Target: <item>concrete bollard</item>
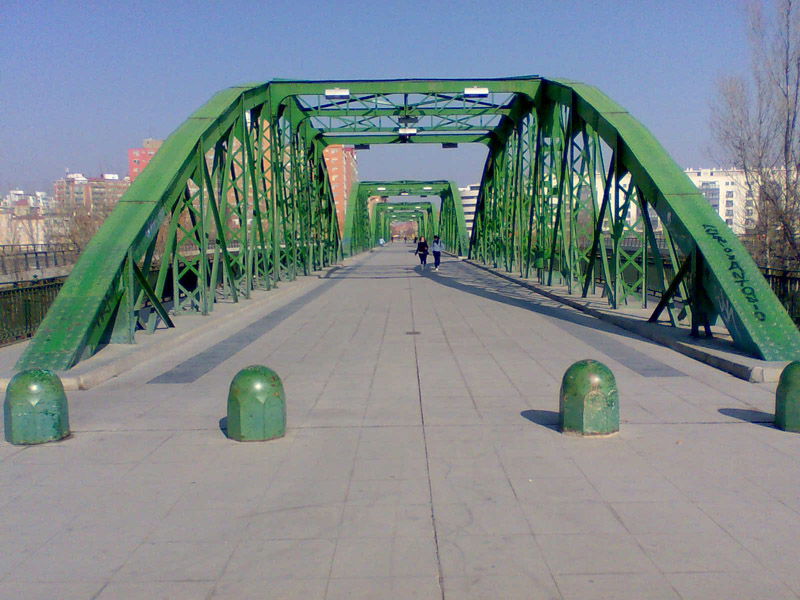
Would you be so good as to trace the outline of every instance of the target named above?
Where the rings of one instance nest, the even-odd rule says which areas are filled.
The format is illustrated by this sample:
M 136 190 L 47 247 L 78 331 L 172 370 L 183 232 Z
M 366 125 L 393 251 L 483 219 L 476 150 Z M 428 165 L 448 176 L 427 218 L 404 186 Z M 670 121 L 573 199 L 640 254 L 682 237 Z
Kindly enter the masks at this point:
M 18 372 L 7 385 L 4 406 L 4 417 L 5 439 L 11 444 L 38 444 L 63 439 L 69 435 L 68 403 L 60 378 L 53 372 L 43 369 L 32 369 Z
M 285 395 L 282 383 L 278 375 L 269 368 L 259 365 L 253 365 L 240 370 L 233 379 L 230 386 L 227 405 L 227 432 L 229 437 L 238 441 L 263 441 L 283 437 L 286 430 L 286 410 Z
M 776 428 L 790 432 L 800 432 L 800 362 L 794 361 L 785 367 L 781 374 L 776 392 L 775 423 Z
M 563 377 L 560 391 L 559 408 L 559 422 L 562 432 L 574 432 L 583 435 L 607 435 L 619 432 L 619 407 L 618 392 L 614 375 L 606 365 L 591 359 L 576 362 L 568 368 Z

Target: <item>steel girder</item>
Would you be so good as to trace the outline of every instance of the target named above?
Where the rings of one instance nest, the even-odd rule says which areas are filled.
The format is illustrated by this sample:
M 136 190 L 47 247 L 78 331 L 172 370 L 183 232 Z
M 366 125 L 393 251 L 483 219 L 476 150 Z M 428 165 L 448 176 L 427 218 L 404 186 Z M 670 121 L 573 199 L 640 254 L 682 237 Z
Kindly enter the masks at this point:
M 453 181 L 435 180 L 431 181 L 364 181 L 355 185 L 348 205 L 343 242 L 345 255 L 354 254 L 374 246 L 380 238 L 389 239 L 392 223 L 412 221 L 417 223 L 420 234 L 430 238 L 438 234 L 449 251 L 466 257 L 469 247 L 463 208 L 457 185 Z M 385 198 L 409 196 L 409 202 L 393 202 L 383 201 L 370 203 L 369 198 Z M 426 200 L 418 201 L 412 197 L 438 197 L 440 201 L 437 205 Z
M 647 304 L 647 288 L 663 296 L 652 317 L 665 312 L 672 323 L 688 317 L 695 331 L 721 316 L 739 348 L 763 359 L 794 359 L 800 349 L 800 334 L 741 244 L 649 132 L 626 111 L 596 89 L 584 84 L 531 77 L 474 80 L 282 81 L 233 88 L 221 92 L 176 130 L 140 175 L 86 250 L 17 367 L 68 368 L 106 342 L 132 342 L 135 329 L 153 330 L 159 323 L 170 324 L 169 312 L 210 311 L 217 300 L 236 301 L 253 290 L 334 262 L 342 253 L 322 149 L 328 144 L 421 143 L 484 143 L 489 149 L 471 243 L 472 257 L 550 282 L 562 280 L 578 294 L 600 285 L 613 307 L 632 300 Z M 357 239 L 349 242 L 353 250 L 368 246 L 369 214 L 346 216 Z M 654 217 L 662 223 L 664 248 L 659 245 Z

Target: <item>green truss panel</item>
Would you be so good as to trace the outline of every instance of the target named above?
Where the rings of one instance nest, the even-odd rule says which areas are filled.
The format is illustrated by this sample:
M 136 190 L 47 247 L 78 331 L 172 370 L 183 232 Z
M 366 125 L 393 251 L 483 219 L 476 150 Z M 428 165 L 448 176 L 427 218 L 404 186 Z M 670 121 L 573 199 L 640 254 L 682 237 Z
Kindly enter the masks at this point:
M 416 222 L 421 235 L 431 238 L 438 234 L 449 251 L 466 257 L 469 246 L 463 208 L 457 185 L 453 181 L 434 180 L 430 181 L 365 181 L 357 183 L 353 188 L 349 202 L 343 238 L 344 253 L 348 256 L 375 246 L 380 238 L 389 239 L 392 223 L 411 221 Z M 441 200 L 436 204 L 429 201 L 413 199 L 406 202 L 395 202 L 381 201 L 373 203 L 370 210 L 369 198 L 374 197 L 388 198 L 397 196 L 422 197 L 437 197 Z

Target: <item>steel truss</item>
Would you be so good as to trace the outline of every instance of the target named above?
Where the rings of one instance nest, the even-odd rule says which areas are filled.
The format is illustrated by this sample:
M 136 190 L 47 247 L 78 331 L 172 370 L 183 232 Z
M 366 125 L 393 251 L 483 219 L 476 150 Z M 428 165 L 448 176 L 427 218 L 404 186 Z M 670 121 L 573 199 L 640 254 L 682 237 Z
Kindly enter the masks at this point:
M 522 98 L 494 134 L 485 166 L 472 234 L 470 257 L 547 285 L 561 284 L 574 294 L 602 293 L 612 308 L 633 303 L 643 308 L 655 304 L 649 319 L 675 325 L 686 322 L 694 335 L 711 335 L 710 326 L 721 317 L 739 348 L 766 361 L 794 359 L 800 350 L 800 335 L 744 247 L 650 133 L 621 107 L 595 89 L 580 83 L 545 81 L 535 97 Z
M 452 181 L 435 180 L 431 181 L 361 181 L 353 188 L 349 202 L 343 244 L 345 255 L 351 255 L 373 247 L 382 238 L 388 240 L 391 234 L 391 224 L 401 222 L 416 222 L 419 233 L 429 239 L 438 234 L 449 251 L 459 255 L 467 256 L 469 246 L 462 203 L 457 185 Z M 388 198 L 408 196 L 409 200 L 402 202 L 387 202 Z M 427 197 L 439 197 L 439 203 L 428 202 Z M 377 201 L 370 202 L 371 197 Z
M 563 283 L 575 294 L 602 291 L 612 308 L 631 303 L 647 307 L 651 292 L 659 299 L 650 318 L 676 324 L 687 319 L 696 334 L 721 317 L 739 349 L 765 360 L 793 360 L 800 352 L 800 334 L 742 245 L 649 132 L 620 106 L 589 85 L 531 77 L 471 80 L 278 81 L 223 90 L 190 117 L 167 140 L 86 249 L 17 366 L 68 369 L 107 342 L 132 342 L 137 328 L 150 332 L 189 312 L 209 313 L 217 301 L 235 302 L 257 288 L 268 289 L 280 282 L 331 264 L 343 255 L 323 150 L 328 144 L 427 143 L 483 143 L 489 148 L 470 245 L 471 257 L 548 284 Z M 371 214 L 357 187 L 346 214 L 345 250 L 350 253 L 367 248 L 391 221 L 387 205 Z M 442 193 L 442 212 L 434 218 L 433 203 L 423 226 L 437 228 L 450 248 L 466 253 L 458 189 L 448 183 L 450 192 Z
M 323 155 L 325 144 L 309 134 L 308 124 L 287 104 L 273 105 L 266 86 L 228 90 L 217 95 L 174 132 L 134 183 L 83 254 L 32 342 L 17 364 L 18 368 L 40 366 L 65 370 L 96 351 L 104 342 L 133 343 L 136 329 L 152 332 L 159 326 L 173 326 L 172 318 L 191 313 L 209 314 L 217 302 L 237 302 L 256 289 L 266 289 L 334 263 L 341 258 L 341 247 L 333 197 Z

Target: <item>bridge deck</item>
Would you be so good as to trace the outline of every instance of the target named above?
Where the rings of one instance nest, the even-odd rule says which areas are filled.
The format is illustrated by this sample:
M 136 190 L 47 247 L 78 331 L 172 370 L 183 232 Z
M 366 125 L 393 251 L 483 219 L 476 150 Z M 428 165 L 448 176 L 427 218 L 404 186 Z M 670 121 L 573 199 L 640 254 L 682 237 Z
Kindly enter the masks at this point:
M 378 249 L 318 278 L 304 278 L 283 287 L 272 303 L 227 320 L 169 353 L 92 390 L 69 393 L 73 438 L 59 444 L 22 448 L 0 442 L 0 598 L 505 598 L 796 598 L 800 591 L 796 558 L 800 544 L 800 437 L 771 428 L 774 385 L 747 383 L 555 303 L 473 267 L 447 259 L 438 273 L 419 273 L 409 245 Z M 226 439 L 220 429 L 229 380 L 243 365 L 265 363 L 282 375 L 287 389 L 289 431 L 284 440 L 243 445 Z M 602 360 L 617 374 L 623 430 L 615 438 L 583 439 L 556 432 L 559 380 L 569 364 L 584 357 Z

